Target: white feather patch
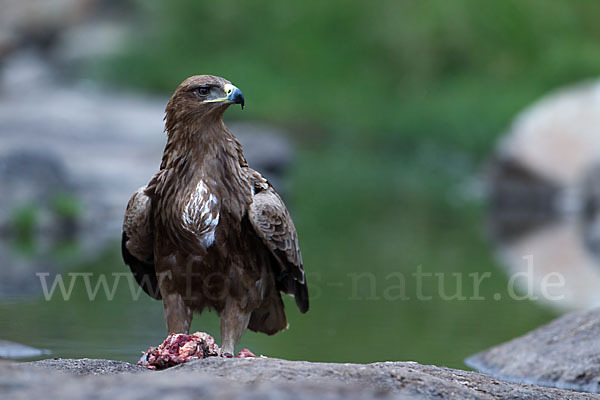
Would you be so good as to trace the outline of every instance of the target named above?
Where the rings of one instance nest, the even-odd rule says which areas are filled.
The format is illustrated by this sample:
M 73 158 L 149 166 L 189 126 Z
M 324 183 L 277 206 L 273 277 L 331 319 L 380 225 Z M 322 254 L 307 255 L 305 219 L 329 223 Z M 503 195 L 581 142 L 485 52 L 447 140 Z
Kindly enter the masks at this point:
M 184 209 L 183 216 L 183 224 L 185 229 L 195 234 L 204 248 L 208 248 L 214 243 L 215 237 L 215 231 L 219 221 L 219 200 L 209 190 L 206 184 L 201 180 L 196 187 L 196 189 L 191 193 L 190 198 Z

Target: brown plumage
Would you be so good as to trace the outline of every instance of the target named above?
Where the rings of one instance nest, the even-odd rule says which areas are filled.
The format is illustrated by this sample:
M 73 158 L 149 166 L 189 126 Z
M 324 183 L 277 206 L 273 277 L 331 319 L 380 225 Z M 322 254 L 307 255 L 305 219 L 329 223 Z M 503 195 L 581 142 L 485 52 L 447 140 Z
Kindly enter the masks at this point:
M 222 122 L 223 113 L 232 104 L 244 104 L 242 92 L 223 78 L 205 75 L 188 78 L 180 85 L 167 105 L 165 120 L 168 137 L 160 168 L 147 186 L 138 190 L 129 201 L 124 221 L 122 244 L 123 257 L 144 290 L 155 299 L 162 299 L 169 333 L 188 333 L 193 313 L 212 308 L 220 314 L 223 352 L 233 354 L 234 347 L 247 327 L 255 331 L 273 334 L 285 328 L 287 324 L 280 292 L 293 295 L 301 312 L 308 311 L 308 294 L 296 231 L 292 220 L 282 200 L 267 180 L 247 165 L 240 143 Z

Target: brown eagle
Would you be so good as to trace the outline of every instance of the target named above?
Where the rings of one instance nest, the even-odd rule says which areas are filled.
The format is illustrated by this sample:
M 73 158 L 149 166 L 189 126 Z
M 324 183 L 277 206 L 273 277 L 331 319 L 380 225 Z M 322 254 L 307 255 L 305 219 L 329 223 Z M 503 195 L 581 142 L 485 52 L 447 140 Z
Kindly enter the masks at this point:
M 194 312 L 201 313 L 205 308 L 214 309 L 221 317 L 222 352 L 230 355 L 246 328 L 271 335 L 288 327 L 280 292 L 293 295 L 300 312 L 305 313 L 309 307 L 308 293 L 296 231 L 292 220 L 282 200 L 266 178 L 248 166 L 240 143 L 222 122 L 224 111 L 232 104 L 244 105 L 243 93 L 228 81 L 217 76 L 201 75 L 188 78 L 177 89 L 166 106 L 165 127 L 168 137 L 160 168 L 148 184 L 134 193 L 128 204 L 124 219 L 122 239 L 122 255 L 141 287 L 152 297 L 163 301 L 166 322 L 169 333 L 188 333 Z

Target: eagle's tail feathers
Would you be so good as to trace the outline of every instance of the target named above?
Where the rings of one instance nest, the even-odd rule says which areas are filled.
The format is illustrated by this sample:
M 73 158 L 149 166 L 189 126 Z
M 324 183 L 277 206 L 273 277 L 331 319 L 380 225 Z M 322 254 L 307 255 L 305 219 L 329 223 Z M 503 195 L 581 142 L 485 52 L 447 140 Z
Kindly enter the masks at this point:
M 262 306 L 254 311 L 251 316 L 249 323 L 248 328 L 256 332 L 262 332 L 271 335 L 287 328 L 287 320 L 284 311 L 284 305 L 279 292 L 265 301 Z
M 295 285 L 294 296 L 296 304 L 301 313 L 306 313 L 309 309 L 309 302 L 308 289 L 306 283 L 301 283 L 295 280 Z

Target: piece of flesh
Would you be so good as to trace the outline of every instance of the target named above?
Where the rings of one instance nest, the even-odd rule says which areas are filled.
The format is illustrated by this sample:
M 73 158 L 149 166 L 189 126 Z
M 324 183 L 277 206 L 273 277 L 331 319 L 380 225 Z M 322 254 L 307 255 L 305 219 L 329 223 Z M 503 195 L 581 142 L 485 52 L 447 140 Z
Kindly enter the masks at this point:
M 191 361 L 203 358 L 217 356 L 233 356 L 224 354 L 215 341 L 213 337 L 206 333 L 202 332 L 197 332 L 191 335 L 185 334 L 169 334 L 167 338 L 157 347 L 152 347 L 144 352 L 137 364 L 153 370 L 159 370 L 168 368 Z M 249 349 L 244 349 L 239 352 L 237 358 L 243 358 L 256 357 Z

